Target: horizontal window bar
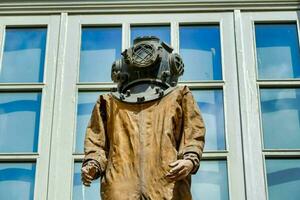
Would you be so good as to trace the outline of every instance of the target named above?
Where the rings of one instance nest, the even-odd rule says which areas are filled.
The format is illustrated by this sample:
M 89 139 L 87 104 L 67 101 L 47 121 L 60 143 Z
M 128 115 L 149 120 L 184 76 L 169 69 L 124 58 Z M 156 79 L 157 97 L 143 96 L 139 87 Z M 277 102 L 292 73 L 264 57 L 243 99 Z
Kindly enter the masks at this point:
M 39 157 L 39 155 L 37 154 L 0 154 L 0 162 L 25 162 L 29 161 L 27 162 L 36 161 Z
M 224 81 L 217 81 L 219 82 L 213 81 L 215 82 L 181 82 L 177 85 L 187 85 L 189 88 L 194 89 L 222 89 L 225 84 Z M 80 91 L 92 91 L 103 90 L 110 91 L 111 88 L 116 87 L 117 87 L 117 85 L 112 83 L 78 83 L 77 85 L 77 89 Z
M 300 151 L 281 151 L 283 152 L 276 151 L 278 152 L 271 151 L 265 152 L 264 150 L 263 155 L 267 158 L 300 158 Z
M 296 80 L 296 79 L 292 80 L 271 80 L 273 81 L 263 80 L 257 81 L 257 85 L 261 87 L 266 87 L 264 88 L 271 87 L 300 87 L 300 79 Z
M 179 85 L 186 85 L 190 88 L 195 89 L 200 88 L 198 89 L 202 88 L 201 89 L 203 88 L 208 89 L 212 89 L 217 88 L 215 89 L 220 89 L 225 85 L 224 81 L 209 81 L 205 82 L 207 81 L 199 82 L 190 82 L 186 81 L 188 82 L 180 82 Z
M 24 84 L 20 83 L 21 84 L 15 83 L 0 83 L 0 91 L 41 91 L 45 86 L 45 84 L 43 83 L 28 83 Z
M 300 154 L 300 149 L 264 149 L 263 152 L 299 152 Z

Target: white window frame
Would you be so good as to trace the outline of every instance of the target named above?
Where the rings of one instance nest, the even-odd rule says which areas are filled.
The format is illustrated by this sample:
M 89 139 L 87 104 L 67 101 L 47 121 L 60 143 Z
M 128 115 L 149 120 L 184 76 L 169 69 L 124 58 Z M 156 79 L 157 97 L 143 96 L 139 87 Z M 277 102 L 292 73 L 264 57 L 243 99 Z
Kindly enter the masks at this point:
M 297 22 L 298 39 L 300 37 L 299 20 L 300 12 L 295 11 L 275 12 L 245 12 L 235 11 L 235 24 L 236 28 L 238 69 L 239 79 L 242 123 L 244 156 L 245 174 L 247 189 L 247 199 L 251 199 L 268 200 L 268 187 L 266 181 L 266 177 L 265 158 L 273 158 L 300 157 L 300 150 L 263 150 L 262 127 L 261 122 L 259 88 L 271 88 L 300 87 L 300 79 L 278 80 L 259 80 L 258 78 L 257 71 L 255 37 L 255 31 L 254 26 L 256 22 L 261 23 L 274 23 Z
M 112 15 L 108 14 L 102 15 L 75 15 L 69 16 L 65 13 L 62 14 L 61 28 L 62 33 L 60 38 L 61 46 L 59 52 L 63 55 L 58 57 L 60 62 L 58 70 L 59 78 L 57 85 L 61 86 L 56 92 L 57 103 L 56 112 L 53 131 L 61 133 L 53 136 L 51 153 L 54 157 L 50 159 L 52 163 L 48 199 L 72 199 L 74 161 L 82 161 L 83 155 L 73 153 L 75 142 L 76 114 L 77 104 L 77 95 L 78 91 L 96 91 L 107 90 L 114 86 L 112 82 L 82 83 L 77 83 L 78 77 L 80 52 L 81 30 L 81 26 L 114 26 L 118 25 L 122 27 L 122 50 L 129 48 L 130 38 L 130 25 L 161 25 L 170 24 L 171 36 L 171 44 L 174 48 L 175 53 L 179 51 L 179 24 L 219 24 L 220 28 L 222 49 L 222 68 L 223 80 L 219 81 L 204 81 L 182 82 L 179 84 L 185 84 L 194 89 L 223 89 L 225 122 L 226 144 L 227 150 L 223 151 L 209 151 L 204 153 L 203 160 L 227 160 L 229 194 L 229 198 L 241 200 L 245 199 L 245 193 L 242 151 L 240 119 L 239 112 L 238 85 L 236 67 L 234 28 L 233 12 L 221 12 L 217 13 L 199 13 L 195 14 L 191 13 L 177 14 L 130 14 Z
M 48 179 L 49 166 L 50 146 L 52 127 L 53 110 L 56 68 L 56 62 L 58 43 L 59 29 L 60 19 L 59 15 L 51 15 L 47 16 L 0 16 L 0 47 L 1 51 L 0 60 L 2 65 L 5 37 L 5 27 L 20 27 L 29 28 L 40 27 L 47 28 L 44 70 L 43 82 L 33 83 L 0 83 L 0 92 L 25 92 L 23 91 L 41 92 L 41 102 L 39 126 L 39 134 L 38 149 L 36 153 L 0 153 L 0 163 L 11 162 L 21 163 L 31 162 L 36 164 L 35 178 L 34 195 L 34 200 L 47 199 Z

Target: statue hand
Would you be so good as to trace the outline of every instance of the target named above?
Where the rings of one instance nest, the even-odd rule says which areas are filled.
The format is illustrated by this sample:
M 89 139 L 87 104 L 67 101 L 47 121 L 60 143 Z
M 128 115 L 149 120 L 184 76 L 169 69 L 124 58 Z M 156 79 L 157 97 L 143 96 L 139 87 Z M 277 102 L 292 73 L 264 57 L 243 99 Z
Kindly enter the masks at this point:
M 184 178 L 189 175 L 192 170 L 194 166 L 193 162 L 190 160 L 180 159 L 168 165 L 172 168 L 166 176 L 169 181 L 175 181 L 180 180 Z
M 93 180 L 97 178 L 98 178 L 99 171 L 97 167 L 91 162 L 88 162 L 86 165 L 81 168 L 81 179 L 84 185 L 89 187 L 92 181 Z

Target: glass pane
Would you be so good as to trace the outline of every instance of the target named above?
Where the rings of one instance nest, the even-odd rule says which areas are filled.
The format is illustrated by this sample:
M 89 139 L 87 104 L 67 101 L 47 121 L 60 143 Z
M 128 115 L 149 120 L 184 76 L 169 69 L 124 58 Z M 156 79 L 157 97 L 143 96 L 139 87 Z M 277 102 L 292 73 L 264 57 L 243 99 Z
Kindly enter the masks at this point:
M 222 78 L 221 50 L 220 33 L 219 26 L 215 25 L 211 25 L 209 26 L 180 26 L 180 32 L 179 30 L 180 38 L 180 55 L 182 56 L 185 66 L 185 71 L 181 79 L 186 80 L 221 80 Z
M 91 28 L 82 28 L 81 48 L 80 59 L 80 69 L 79 82 L 111 82 L 111 68 L 112 64 L 115 60 L 121 56 L 122 38 L 122 31 L 121 27 L 95 27 Z
M 227 165 L 226 161 L 201 161 L 200 168 L 197 174 L 193 176 L 192 177 L 192 191 L 193 199 L 196 200 L 229 200 L 228 187 L 227 169 Z
M 169 44 L 171 43 L 170 36 L 170 27 L 168 26 L 134 26 L 132 27 L 131 28 L 131 44 L 133 44 L 133 40 L 137 37 L 144 36 L 155 36 L 159 38 L 160 38 L 160 40 L 165 42 Z
M 36 165 L 32 163 L 0 163 L 0 199 L 3 200 L 33 200 L 34 194 L 35 175 Z
M 223 94 L 222 90 L 192 90 L 193 94 L 199 106 L 203 116 L 206 129 L 206 135 L 205 150 L 225 150 L 225 142 L 224 117 Z
M 264 142 L 264 147 L 267 149 L 293 149 L 300 148 L 300 89 L 260 89 L 261 101 L 262 122 Z
M 300 78 L 300 53 L 298 37 L 297 32 L 297 24 L 255 24 L 256 43 L 257 53 L 258 75 L 259 79 L 277 79 L 296 78 Z
M 300 200 L 300 160 L 292 159 L 267 159 L 266 162 L 267 177 L 268 189 L 269 200 L 282 200 L 286 199 L 291 200 Z
M 74 169 L 73 186 L 73 200 L 97 200 L 101 199 L 100 196 L 100 179 L 93 181 L 90 187 L 86 187 L 82 184 L 81 179 L 81 163 L 75 163 Z
M 39 123 L 40 117 L 41 97 L 41 93 L 0 93 L 0 153 L 27 152 L 37 152 L 38 143 Z
M 0 82 L 42 82 L 43 80 L 46 42 L 47 28 L 7 28 L 5 35 L 5 41 L 3 57 L 2 66 L 0 66 Z
M 92 110 L 100 94 L 103 94 L 103 92 L 80 92 L 78 95 L 77 115 L 76 135 L 76 141 L 75 152 L 78 153 L 83 153 L 85 132 L 92 112 Z

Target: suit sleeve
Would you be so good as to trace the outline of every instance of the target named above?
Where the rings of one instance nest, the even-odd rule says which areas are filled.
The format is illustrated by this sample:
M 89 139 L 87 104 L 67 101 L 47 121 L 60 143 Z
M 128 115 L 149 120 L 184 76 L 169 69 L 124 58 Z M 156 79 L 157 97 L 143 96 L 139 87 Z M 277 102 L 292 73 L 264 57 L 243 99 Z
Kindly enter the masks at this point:
M 195 174 L 198 170 L 204 147 L 205 141 L 205 133 L 206 131 L 204 122 L 199 108 L 190 90 L 185 86 L 184 90 L 182 102 L 183 118 L 182 135 L 179 148 L 179 156 L 184 159 L 192 160 L 194 167 L 191 173 Z
M 90 119 L 87 126 L 85 134 L 84 147 L 84 154 L 85 154 L 83 162 L 83 166 L 87 164 L 90 161 L 96 162 L 99 169 L 101 175 L 104 171 L 105 171 L 107 163 L 107 158 L 108 148 L 106 132 L 106 101 L 104 100 L 102 95 L 100 95 L 98 99 L 93 108 Z

